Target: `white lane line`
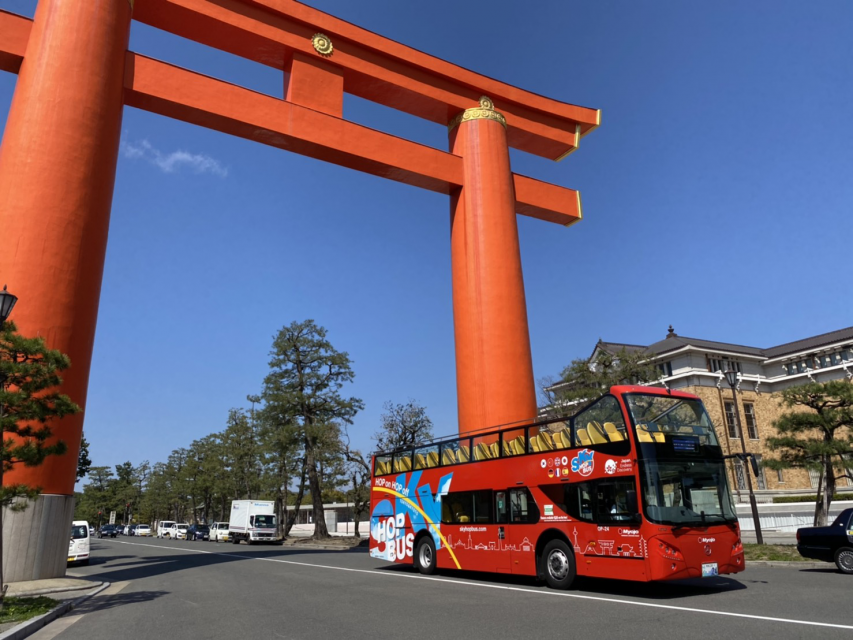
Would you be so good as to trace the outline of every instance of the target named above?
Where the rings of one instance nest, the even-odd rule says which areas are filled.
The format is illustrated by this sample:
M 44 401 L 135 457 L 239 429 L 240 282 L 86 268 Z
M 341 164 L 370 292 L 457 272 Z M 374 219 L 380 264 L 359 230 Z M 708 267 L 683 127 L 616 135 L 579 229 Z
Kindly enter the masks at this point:
M 384 576 L 433 581 L 460 585 L 470 587 L 494 589 L 527 593 L 532 595 L 562 597 L 644 607 L 723 616 L 782 623 L 853 630 L 853 625 L 846 625 L 794 619 L 781 618 L 748 614 L 651 603 L 549 590 L 538 590 L 526 588 L 472 582 L 455 579 L 443 578 L 383 571 L 340 567 L 272 558 L 267 558 L 175 547 L 116 541 L 121 544 L 190 552 L 236 558 L 244 560 L 254 560 L 333 570 Z

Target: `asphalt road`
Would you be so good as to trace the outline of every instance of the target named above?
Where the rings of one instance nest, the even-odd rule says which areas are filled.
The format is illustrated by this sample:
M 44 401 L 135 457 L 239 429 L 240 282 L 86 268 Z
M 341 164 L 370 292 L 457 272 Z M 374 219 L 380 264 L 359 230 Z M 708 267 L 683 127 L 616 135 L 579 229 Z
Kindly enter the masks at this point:
M 428 577 L 369 558 L 366 551 L 303 551 L 286 548 L 129 538 L 93 540 L 92 565 L 72 568 L 69 573 L 106 580 L 113 585 L 72 615 L 57 621 L 31 637 L 36 640 L 162 639 L 166 638 L 319 640 L 477 638 L 629 638 L 633 639 L 738 638 L 821 638 L 853 638 L 853 577 L 836 573 L 832 564 L 825 569 L 750 568 L 737 576 L 652 585 L 585 579 L 569 592 L 554 591 L 527 579 L 457 572 Z

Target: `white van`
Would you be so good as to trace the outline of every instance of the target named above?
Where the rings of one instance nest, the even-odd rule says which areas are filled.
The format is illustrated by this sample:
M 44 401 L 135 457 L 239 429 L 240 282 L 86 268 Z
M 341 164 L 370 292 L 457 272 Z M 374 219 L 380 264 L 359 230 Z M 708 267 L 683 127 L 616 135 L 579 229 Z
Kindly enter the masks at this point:
M 161 521 L 158 523 L 156 537 L 161 538 L 167 537 L 166 535 L 171 527 L 177 523 L 174 521 Z
M 90 556 L 90 538 L 89 525 L 87 521 L 73 521 L 72 524 L 68 555 L 68 563 L 78 563 L 88 565 Z
M 210 540 L 217 542 L 221 541 L 225 542 L 229 541 L 229 522 L 214 522 L 210 529 Z

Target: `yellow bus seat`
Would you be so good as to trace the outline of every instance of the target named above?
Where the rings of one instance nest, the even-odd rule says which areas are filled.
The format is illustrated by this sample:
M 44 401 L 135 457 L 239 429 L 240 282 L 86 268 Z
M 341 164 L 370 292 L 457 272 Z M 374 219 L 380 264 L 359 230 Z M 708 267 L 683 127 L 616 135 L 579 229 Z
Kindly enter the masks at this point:
M 412 459 L 411 457 L 401 458 L 401 468 L 405 471 L 410 471 L 412 467 Z
M 542 450 L 540 441 L 537 436 L 531 434 L 531 436 L 529 440 L 531 452 L 539 452 Z
M 385 475 L 391 472 L 391 465 L 390 460 L 386 462 L 381 462 L 377 463 L 377 470 L 376 475 Z
M 426 468 L 427 464 L 426 462 L 426 458 L 423 454 L 417 453 L 415 455 L 415 461 L 414 468 L 417 470 Z
M 559 432 L 559 435 L 563 443 L 563 448 L 571 448 L 572 446 L 570 433 L 568 429 L 564 429 Z
M 551 437 L 554 444 L 554 448 L 559 450 L 565 448 L 564 444 L 559 432 L 551 433 Z
M 493 459 L 500 457 L 500 451 L 498 442 L 495 442 L 488 446 L 488 448 L 490 455 L 489 457 Z
M 656 431 L 651 433 L 653 437 L 655 442 L 661 443 L 665 442 L 665 436 L 664 432 Z
M 427 455 L 427 467 L 430 468 L 439 466 L 439 459 L 437 451 L 430 451 Z
M 648 430 L 648 426 L 641 424 L 637 426 L 637 430 L 638 440 L 641 442 L 652 442 L 654 441 L 651 434 Z
M 489 453 L 485 444 L 481 443 L 474 446 L 474 461 L 481 461 L 489 459 L 490 457 Z
M 591 441 L 592 441 L 593 445 L 597 444 L 601 444 L 609 442 L 608 438 L 604 434 L 599 423 L 595 421 L 590 421 L 587 425 L 587 432 Z
M 458 459 L 460 463 L 464 463 L 470 461 L 470 451 L 468 447 L 460 444 L 457 454 Z
M 514 448 L 511 441 L 502 441 L 503 447 L 503 454 L 505 457 L 514 456 L 515 454 Z
M 516 455 L 522 455 L 526 453 L 525 448 L 525 438 L 522 434 L 521 436 L 516 437 L 513 443 L 515 449 Z
M 457 463 L 456 456 L 452 449 L 444 449 L 442 453 L 442 465 L 453 465 Z
M 605 431 L 611 442 L 622 441 L 625 439 L 624 434 L 618 429 L 614 423 L 610 422 L 605 422 L 603 426 Z
M 542 432 L 537 436 L 540 440 L 541 446 L 542 451 L 554 450 L 555 448 L 552 438 L 548 432 Z
M 576 436 L 577 440 L 581 446 L 591 446 L 592 442 L 585 428 L 576 428 Z

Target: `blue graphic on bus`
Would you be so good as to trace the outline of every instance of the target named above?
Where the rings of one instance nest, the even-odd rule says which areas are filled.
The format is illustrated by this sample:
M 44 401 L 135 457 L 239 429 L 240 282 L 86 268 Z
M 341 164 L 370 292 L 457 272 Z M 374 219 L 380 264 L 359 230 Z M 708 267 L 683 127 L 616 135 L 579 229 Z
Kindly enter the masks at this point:
M 412 556 L 414 539 L 416 532 L 426 529 L 430 532 L 437 550 L 443 546 L 439 533 L 441 517 L 441 500 L 449 491 L 453 473 L 448 474 L 439 479 L 435 493 L 429 483 L 419 485 L 423 471 L 417 471 L 410 474 L 401 474 L 393 478 L 376 478 L 374 488 L 381 487 L 395 493 L 376 503 L 371 514 L 371 536 L 376 543 L 370 551 L 371 556 L 389 561 Z
M 571 461 L 571 470 L 583 476 L 587 476 L 591 475 L 594 469 L 594 452 L 587 449 L 582 449 Z

